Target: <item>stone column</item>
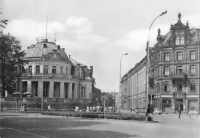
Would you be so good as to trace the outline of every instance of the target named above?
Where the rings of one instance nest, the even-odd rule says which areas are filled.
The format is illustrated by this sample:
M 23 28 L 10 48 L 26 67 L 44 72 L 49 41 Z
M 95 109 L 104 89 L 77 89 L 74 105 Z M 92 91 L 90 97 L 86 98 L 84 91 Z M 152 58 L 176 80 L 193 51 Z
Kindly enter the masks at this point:
M 32 74 L 34 77 L 36 68 L 35 66 L 36 66 L 34 62 L 32 65 Z
M 171 103 L 172 113 L 176 112 L 175 111 L 175 98 L 171 98 Z
M 163 111 L 162 104 L 162 98 L 160 96 L 159 100 L 160 104 L 159 102 L 160 106 L 159 105 L 161 111 L 162 109 Z
M 33 82 L 29 81 L 31 80 L 27 81 L 27 91 L 30 92 L 31 92 L 32 88 L 31 90 L 32 84 L 31 83 Z
M 77 88 L 77 83 L 75 83 L 75 87 L 74 94 L 74 99 L 77 99 L 78 90 L 77 92 L 78 89 Z
M 43 82 L 42 81 L 38 81 L 38 97 L 42 97 L 43 89 Z
M 60 82 L 60 98 L 64 98 L 64 82 Z
M 188 113 L 188 99 L 185 99 L 186 111 L 187 115 Z
M 48 65 L 48 74 L 51 74 L 52 72 L 52 64 Z
M 49 98 L 53 98 L 53 95 L 54 83 L 53 81 L 50 81 L 50 87 L 49 94 Z
M 68 97 L 71 98 L 72 98 L 72 83 L 70 81 L 68 89 Z
M 185 114 L 186 110 L 186 98 L 183 98 L 183 111 Z

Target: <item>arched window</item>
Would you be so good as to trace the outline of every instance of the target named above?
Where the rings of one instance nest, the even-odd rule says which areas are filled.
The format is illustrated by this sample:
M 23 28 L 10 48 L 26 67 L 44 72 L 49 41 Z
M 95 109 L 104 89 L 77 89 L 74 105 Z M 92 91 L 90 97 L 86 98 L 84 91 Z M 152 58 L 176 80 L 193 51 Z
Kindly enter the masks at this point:
M 63 74 L 63 67 L 60 67 L 60 74 Z
M 32 66 L 29 66 L 29 73 L 32 73 Z
M 45 65 L 44 68 L 44 74 L 48 74 L 48 65 Z
M 66 74 L 68 74 L 68 68 L 66 66 Z
M 56 66 L 53 66 L 52 69 L 52 74 L 56 74 Z
M 40 72 L 40 66 L 38 64 L 36 67 L 36 74 L 39 74 Z
M 174 44 L 179 45 L 179 40 L 180 40 L 178 36 L 176 39 L 176 43 Z
M 169 92 L 169 85 L 168 84 L 164 84 L 164 92 L 167 93 Z
M 81 89 L 81 97 L 84 98 L 85 98 L 86 91 L 86 87 L 84 86 L 82 86 Z
M 184 37 L 181 37 L 180 42 L 181 45 L 184 45 Z

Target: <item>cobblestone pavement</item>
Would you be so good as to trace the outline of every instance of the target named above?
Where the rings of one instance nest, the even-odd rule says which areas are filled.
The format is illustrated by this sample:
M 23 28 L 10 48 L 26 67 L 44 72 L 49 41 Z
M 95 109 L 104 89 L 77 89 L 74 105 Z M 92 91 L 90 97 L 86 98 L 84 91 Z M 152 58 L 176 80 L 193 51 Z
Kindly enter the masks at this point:
M 90 119 L 70 118 L 54 116 L 45 116 L 38 114 L 0 114 L 0 138 L 13 138 L 11 137 L 20 138 L 55 138 L 116 138 L 136 138 L 134 137 L 143 138 L 200 138 L 200 118 L 195 116 L 190 117 L 182 113 L 180 120 L 177 114 L 170 114 L 154 115 L 152 116 L 154 120 L 158 121 L 158 123 L 152 122 L 130 121 L 120 120 L 98 119 Z

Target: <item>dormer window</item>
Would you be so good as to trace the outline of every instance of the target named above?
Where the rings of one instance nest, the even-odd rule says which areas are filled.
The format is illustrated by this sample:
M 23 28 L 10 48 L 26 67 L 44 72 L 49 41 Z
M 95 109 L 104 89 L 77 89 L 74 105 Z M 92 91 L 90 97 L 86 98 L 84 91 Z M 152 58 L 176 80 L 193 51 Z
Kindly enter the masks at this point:
M 179 45 L 179 37 L 177 37 L 176 40 L 176 45 Z
M 181 37 L 180 40 L 180 44 L 183 45 L 184 45 L 184 37 Z
M 57 56 L 54 52 L 53 57 L 55 60 L 57 57 Z
M 184 37 L 183 36 L 181 37 L 177 37 L 176 40 L 175 44 L 178 45 L 184 45 Z

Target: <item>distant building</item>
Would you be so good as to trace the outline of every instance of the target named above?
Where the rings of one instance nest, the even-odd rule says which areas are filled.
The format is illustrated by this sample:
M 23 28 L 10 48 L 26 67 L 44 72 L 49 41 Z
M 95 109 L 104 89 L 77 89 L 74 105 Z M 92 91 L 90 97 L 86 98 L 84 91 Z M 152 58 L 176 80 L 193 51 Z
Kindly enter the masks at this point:
M 122 103 L 122 107 L 126 109 L 134 109 L 138 107 L 141 108 L 145 108 L 146 106 L 145 100 L 146 98 L 146 56 L 145 58 L 141 60 L 138 64 L 136 64 L 134 68 L 133 68 L 121 78 L 121 85 Z
M 95 87 L 93 87 L 92 97 L 91 101 L 92 99 L 91 104 L 91 106 L 101 106 L 102 105 L 101 96 L 101 90 Z

